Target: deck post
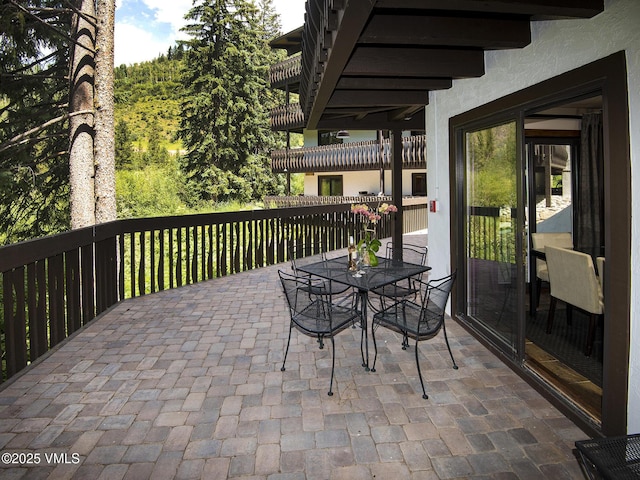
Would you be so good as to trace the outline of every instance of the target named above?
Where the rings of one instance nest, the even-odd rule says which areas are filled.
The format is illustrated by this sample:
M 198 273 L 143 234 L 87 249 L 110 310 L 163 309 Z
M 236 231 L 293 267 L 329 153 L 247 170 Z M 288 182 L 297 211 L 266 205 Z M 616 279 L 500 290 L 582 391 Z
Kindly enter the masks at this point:
M 403 234 L 403 217 L 402 194 L 402 160 L 403 152 L 402 131 L 399 129 L 392 130 L 391 153 L 392 193 L 391 191 L 392 202 L 398 209 L 394 216 L 392 223 L 392 229 L 393 255 L 394 259 L 402 260 Z

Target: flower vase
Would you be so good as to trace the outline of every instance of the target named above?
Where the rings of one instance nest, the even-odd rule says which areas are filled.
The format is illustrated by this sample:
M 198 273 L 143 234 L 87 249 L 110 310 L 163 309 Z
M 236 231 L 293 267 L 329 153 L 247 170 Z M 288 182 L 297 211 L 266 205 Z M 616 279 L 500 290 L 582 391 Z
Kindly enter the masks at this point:
M 359 254 L 361 259 L 362 259 L 362 266 L 367 267 L 371 266 L 370 256 L 369 251 L 367 247 L 367 243 L 365 241 L 361 246 Z
M 363 242 L 361 250 L 361 254 L 363 265 L 366 267 L 374 267 L 378 265 L 378 259 L 375 251 L 372 247 L 372 244 L 367 242 Z
M 365 258 L 365 263 L 368 259 L 368 265 L 372 267 L 374 267 L 378 265 L 378 259 L 375 252 L 373 250 L 367 249 L 367 254 Z
M 375 236 L 374 230 L 368 229 L 366 228 L 358 245 L 360 255 L 362 259 L 362 262 L 365 267 L 375 267 L 379 264 L 376 254 L 380 247 L 381 243 Z

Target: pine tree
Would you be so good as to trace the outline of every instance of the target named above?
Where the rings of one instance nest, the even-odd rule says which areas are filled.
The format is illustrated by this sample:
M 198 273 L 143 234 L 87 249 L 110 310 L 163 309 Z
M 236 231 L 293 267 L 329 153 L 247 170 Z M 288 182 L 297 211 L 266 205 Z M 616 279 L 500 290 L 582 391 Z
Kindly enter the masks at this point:
M 38 2 L 2 3 L 0 7 L 0 78 L 0 177 L 0 243 L 7 243 L 60 231 L 69 226 L 68 148 L 69 144 L 68 104 L 69 92 L 69 41 L 63 34 L 70 32 L 73 15 L 71 10 L 63 7 L 61 1 L 43 0 Z
M 278 188 L 278 183 L 269 170 L 267 154 L 275 145 L 275 137 L 269 128 L 269 110 L 275 104 L 268 83 L 268 71 L 274 57 L 267 43 L 268 34 L 262 12 L 247 0 L 205 0 L 192 8 L 186 17 L 191 22 L 185 29 L 191 38 L 186 44 L 183 80 L 187 94 L 182 106 L 182 116 L 179 134 L 187 150 L 182 166 L 188 178 L 191 191 L 201 200 L 218 200 L 237 199 L 245 201 L 258 196 L 257 185 L 263 184 L 274 193 Z
M 115 196 L 113 163 L 113 28 L 114 0 L 26 0 L 0 3 L 0 52 L 2 81 L 0 85 L 0 209 L 0 242 L 11 242 L 90 224 L 115 219 Z M 99 68 L 93 73 L 93 60 Z M 93 203 L 97 214 L 93 218 Z M 71 214 L 69 198 L 71 193 Z
M 131 167 L 134 162 L 133 136 L 126 121 L 122 120 L 116 124 L 115 143 L 115 155 L 117 168 L 126 169 Z

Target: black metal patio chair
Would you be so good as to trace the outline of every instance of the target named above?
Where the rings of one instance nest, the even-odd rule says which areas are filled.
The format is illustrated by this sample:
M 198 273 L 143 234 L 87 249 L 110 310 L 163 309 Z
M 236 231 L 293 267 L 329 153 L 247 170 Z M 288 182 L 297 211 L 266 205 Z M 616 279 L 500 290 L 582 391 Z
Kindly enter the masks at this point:
M 332 302 L 333 295 L 319 288 L 315 280 L 307 276 L 300 277 L 279 271 L 279 275 L 288 305 L 291 319 L 290 323 L 289 334 L 281 371 L 285 371 L 285 366 L 291 339 L 291 333 L 294 327 L 304 335 L 317 338 L 320 345 L 320 349 L 324 349 L 324 338 L 330 338 L 332 346 L 332 361 L 330 387 L 328 392 L 329 396 L 333 395 L 332 389 L 335 365 L 335 345 L 334 336 L 360 320 L 360 314 L 356 308 L 356 300 L 355 295 L 341 298 L 341 303 Z
M 404 299 L 410 299 L 415 300 L 420 291 L 420 287 L 419 282 L 423 280 L 423 274 L 406 279 L 402 281 L 387 285 L 372 291 L 379 296 L 380 300 L 381 309 L 383 309 L 388 305 L 388 300 L 397 301 Z M 426 265 L 428 251 L 428 247 L 409 244 L 404 244 L 402 248 L 402 257 L 403 261 L 419 265 Z M 386 258 L 393 258 L 393 245 L 390 241 L 386 246 Z
M 310 293 L 317 295 L 338 295 L 346 292 L 352 288 L 350 286 L 334 282 L 329 282 L 325 280 L 315 279 L 309 285 Z M 295 276 L 304 277 L 311 277 L 310 275 L 298 271 L 298 266 L 301 261 L 309 263 L 317 261 L 327 261 L 326 253 L 321 251 L 320 258 L 316 256 L 312 257 L 303 257 L 297 258 L 295 250 L 289 246 L 288 253 L 292 271 Z
M 378 350 L 376 342 L 375 332 L 378 327 L 383 327 L 399 333 L 403 336 L 403 350 L 407 350 L 409 337 L 415 340 L 415 356 L 418 373 L 422 388 L 424 400 L 428 398 L 421 371 L 418 353 L 418 342 L 436 337 L 441 328 L 443 330 L 447 347 L 452 360 L 454 369 L 458 369 L 448 339 L 445 326 L 445 308 L 456 277 L 456 272 L 446 277 L 428 282 L 416 281 L 422 291 L 422 300 L 420 304 L 405 298 L 373 315 L 372 333 L 375 355 L 371 371 L 375 371 Z

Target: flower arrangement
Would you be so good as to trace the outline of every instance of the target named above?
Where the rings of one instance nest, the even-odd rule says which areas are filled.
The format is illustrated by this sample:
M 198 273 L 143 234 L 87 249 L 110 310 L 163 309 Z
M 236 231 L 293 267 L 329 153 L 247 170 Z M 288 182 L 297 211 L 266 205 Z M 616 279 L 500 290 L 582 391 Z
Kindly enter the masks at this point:
M 381 220 L 383 215 L 387 215 L 398 210 L 396 206 L 392 204 L 384 203 L 379 202 L 376 208 L 372 209 L 366 204 L 355 204 L 351 206 L 351 212 L 364 218 L 364 227 L 363 234 L 357 245 L 358 250 L 364 257 L 364 262 L 374 266 L 378 265 L 378 260 L 376 255 L 379 250 L 381 243 L 376 234 L 376 225 Z

